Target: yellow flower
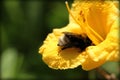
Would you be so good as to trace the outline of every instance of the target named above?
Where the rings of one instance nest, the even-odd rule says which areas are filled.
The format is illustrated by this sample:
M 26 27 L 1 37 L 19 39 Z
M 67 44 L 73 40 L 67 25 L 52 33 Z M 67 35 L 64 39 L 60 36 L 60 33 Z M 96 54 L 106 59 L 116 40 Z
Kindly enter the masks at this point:
M 119 17 L 119 13 L 117 1 L 92 1 L 94 2 L 87 1 L 83 1 L 77 0 L 72 4 L 72 8 L 70 12 L 70 16 L 69 21 L 70 21 L 68 25 L 60 29 L 54 29 L 52 33 L 48 34 L 47 38 L 45 39 L 44 44 L 40 47 L 39 52 L 41 55 L 42 53 L 42 58 L 47 65 L 52 68 L 57 69 L 66 69 L 78 67 L 80 64 L 84 70 L 90 70 L 100 66 L 103 64 L 108 61 L 115 61 L 119 60 Z M 61 51 L 59 46 L 57 46 L 59 39 L 63 34 L 62 32 L 70 32 L 74 33 L 79 34 L 85 33 L 92 41 L 95 45 L 96 46 L 89 46 L 82 52 L 80 52 L 78 48 L 69 48 L 62 50 Z

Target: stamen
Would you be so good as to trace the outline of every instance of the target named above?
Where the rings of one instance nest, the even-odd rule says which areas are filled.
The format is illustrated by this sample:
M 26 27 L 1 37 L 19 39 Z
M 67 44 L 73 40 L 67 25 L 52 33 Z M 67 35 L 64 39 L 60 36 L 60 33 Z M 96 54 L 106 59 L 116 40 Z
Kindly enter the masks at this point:
M 94 37 L 96 36 L 97 39 L 99 39 L 101 42 L 104 40 L 97 32 L 94 31 L 92 28 L 86 25 L 85 27 L 84 27 L 80 24 L 80 22 L 75 19 L 75 17 L 73 15 L 69 7 L 68 2 L 67 1 L 65 1 L 66 7 L 67 7 L 67 9 L 72 18 L 73 18 L 77 24 L 79 24 L 83 31 L 86 32 L 87 34 L 89 35 L 90 31 L 95 35 Z M 89 30 L 86 30 L 86 28 L 85 27 L 88 27 Z M 87 31 L 89 31 L 89 32 L 87 33 Z M 89 31 L 89 30 L 91 30 Z
M 68 11 L 71 16 L 75 21 L 76 23 L 80 25 L 80 24 L 75 18 L 71 12 L 71 10 L 70 9 L 67 1 L 65 1 L 66 6 Z M 83 27 L 81 27 L 83 31 L 84 30 L 85 31 Z

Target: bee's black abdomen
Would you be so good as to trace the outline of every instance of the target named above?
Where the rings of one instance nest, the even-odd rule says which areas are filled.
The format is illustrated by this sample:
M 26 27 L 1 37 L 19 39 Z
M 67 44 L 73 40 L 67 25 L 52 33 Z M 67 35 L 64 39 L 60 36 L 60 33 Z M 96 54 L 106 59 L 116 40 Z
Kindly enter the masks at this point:
M 87 47 L 91 45 L 92 43 L 92 41 L 86 36 L 88 35 L 82 34 L 76 34 L 69 32 L 64 32 L 64 36 L 63 36 L 59 39 L 58 46 L 60 46 L 63 51 L 64 49 L 73 47 L 81 49 L 80 50 L 80 51 L 84 51 L 86 48 Z M 59 45 L 60 43 L 61 45 L 62 46 Z
M 83 42 L 80 43 L 79 48 L 82 50 L 80 51 L 84 51 L 86 48 L 87 47 L 91 45 L 92 43 L 92 42 L 87 36 L 84 40 L 83 38 Z

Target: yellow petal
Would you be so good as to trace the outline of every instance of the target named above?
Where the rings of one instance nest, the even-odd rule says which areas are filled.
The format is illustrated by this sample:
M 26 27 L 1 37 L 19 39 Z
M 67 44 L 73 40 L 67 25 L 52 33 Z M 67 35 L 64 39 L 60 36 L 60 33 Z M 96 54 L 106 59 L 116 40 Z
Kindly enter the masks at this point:
M 93 2 L 90 8 L 89 7 L 89 11 L 87 13 L 87 17 L 86 18 L 89 26 L 94 30 L 104 39 L 105 39 L 111 27 L 111 23 L 112 25 L 113 23 L 116 19 L 117 16 L 119 15 L 117 11 L 119 10 L 114 6 L 115 5 L 111 2 L 107 1 L 103 3 L 101 2 Z
M 85 61 L 85 56 L 86 58 L 85 52 L 81 53 L 80 54 L 80 50 L 76 48 L 70 48 L 60 51 L 60 48 L 57 46 L 59 38 L 62 34 L 62 32 L 66 32 L 65 31 L 69 32 L 78 33 L 80 34 L 81 29 L 80 28 L 78 25 L 74 24 L 71 24 L 67 26 L 67 27 L 59 29 L 55 29 L 52 31 L 54 32 L 49 34 L 44 42 L 44 43 L 40 48 L 39 53 L 43 54 L 42 55 L 42 57 L 45 63 L 50 67 L 56 69 L 63 69 L 74 68 L 78 66 Z
M 96 46 L 89 46 L 86 51 L 88 55 L 88 57 L 84 63 L 82 65 L 83 69 L 88 70 L 94 69 L 94 68 L 98 67 L 108 61 L 115 61 L 119 60 L 119 54 L 120 56 L 119 51 L 119 47 L 120 43 L 119 38 L 119 21 L 118 20 L 114 21 L 114 22 L 110 30 L 110 31 L 107 36 L 105 40 Z M 89 65 L 94 64 L 91 66 Z
M 79 23 L 80 27 L 85 31 L 88 36 L 93 42 L 93 43 L 97 45 L 98 44 L 103 41 L 106 37 L 106 36 L 109 31 L 111 27 L 111 23 L 112 25 L 114 21 L 118 15 L 119 15 L 118 10 L 115 6 L 115 4 L 111 1 L 103 1 L 105 2 L 101 1 L 82 1 L 76 0 L 74 4 L 73 3 L 72 11 L 71 11 L 73 14 L 76 20 L 74 20 L 70 15 L 70 22 L 75 22 L 77 20 L 79 21 L 76 23 Z
M 94 60 L 89 57 L 87 57 L 86 60 L 82 65 L 82 69 L 86 70 L 86 71 L 94 69 L 101 66 L 101 65 L 105 63 L 105 60 L 103 59 L 97 62 L 96 61 L 92 61 Z

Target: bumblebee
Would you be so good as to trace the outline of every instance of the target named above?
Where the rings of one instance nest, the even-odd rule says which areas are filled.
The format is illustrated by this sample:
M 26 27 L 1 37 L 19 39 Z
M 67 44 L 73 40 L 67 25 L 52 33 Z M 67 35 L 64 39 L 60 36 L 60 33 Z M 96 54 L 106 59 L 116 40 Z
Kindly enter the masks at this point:
M 85 50 L 86 48 L 87 47 L 91 45 L 92 45 L 92 41 L 90 40 L 86 34 L 77 34 L 69 32 L 63 32 L 64 35 L 63 35 L 59 38 L 57 46 L 60 46 L 61 47 L 61 51 L 62 50 L 69 48 L 76 47 L 74 48 L 79 48 L 81 52 Z

